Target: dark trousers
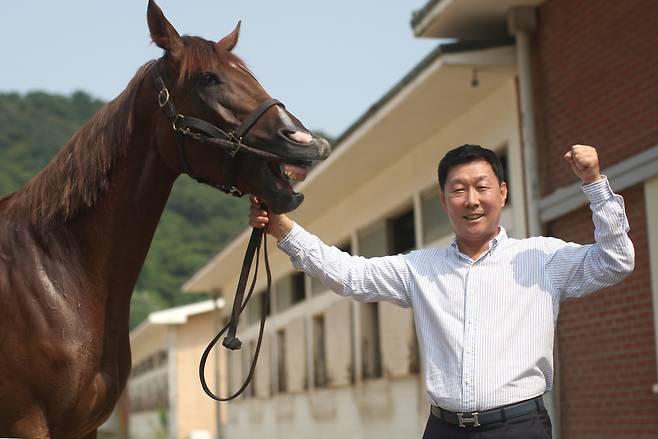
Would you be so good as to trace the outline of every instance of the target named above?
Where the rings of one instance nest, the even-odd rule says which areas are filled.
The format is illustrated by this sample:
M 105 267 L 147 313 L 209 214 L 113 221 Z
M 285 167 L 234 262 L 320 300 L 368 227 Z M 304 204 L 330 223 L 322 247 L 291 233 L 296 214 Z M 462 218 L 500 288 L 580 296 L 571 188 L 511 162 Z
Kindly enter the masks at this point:
M 550 419 L 546 410 L 544 409 L 537 412 L 531 413 L 507 420 L 508 421 L 494 423 L 478 427 L 468 426 L 464 428 L 446 422 L 430 414 L 423 437 L 423 439 L 552 439 L 552 428 Z

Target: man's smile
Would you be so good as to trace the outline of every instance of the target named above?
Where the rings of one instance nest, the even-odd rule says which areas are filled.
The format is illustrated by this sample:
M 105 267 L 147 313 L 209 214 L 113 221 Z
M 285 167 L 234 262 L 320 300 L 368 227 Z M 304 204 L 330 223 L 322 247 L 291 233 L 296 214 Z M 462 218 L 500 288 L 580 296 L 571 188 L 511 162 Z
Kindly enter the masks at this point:
M 484 213 L 473 213 L 475 214 L 466 215 L 462 217 L 468 221 L 476 221 L 483 217 L 484 215 Z

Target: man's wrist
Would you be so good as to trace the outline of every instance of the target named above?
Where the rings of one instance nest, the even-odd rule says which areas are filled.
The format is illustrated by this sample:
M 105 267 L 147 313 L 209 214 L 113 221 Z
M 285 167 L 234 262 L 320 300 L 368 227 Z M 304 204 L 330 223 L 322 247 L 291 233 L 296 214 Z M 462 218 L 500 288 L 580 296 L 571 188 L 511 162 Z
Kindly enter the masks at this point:
M 269 224 L 267 230 L 269 234 L 279 241 L 283 240 L 290 232 L 292 230 L 294 223 L 285 215 L 281 215 L 280 218 L 277 218 L 277 221 Z
M 603 176 L 600 174 L 599 174 L 595 176 L 587 179 L 581 179 L 583 185 L 586 185 L 598 182 L 599 181 L 603 180 Z
M 583 191 L 590 201 L 591 203 L 595 205 L 605 201 L 614 195 L 612 190 L 607 179 L 603 174 L 600 179 L 587 184 L 583 183 L 581 187 Z

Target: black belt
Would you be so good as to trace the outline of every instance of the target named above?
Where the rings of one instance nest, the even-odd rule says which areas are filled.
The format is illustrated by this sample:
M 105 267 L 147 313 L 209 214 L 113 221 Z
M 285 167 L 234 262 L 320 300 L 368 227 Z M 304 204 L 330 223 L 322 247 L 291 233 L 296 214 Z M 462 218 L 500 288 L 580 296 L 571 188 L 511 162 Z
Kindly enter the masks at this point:
M 532 399 L 502 407 L 495 409 L 479 412 L 464 413 L 460 412 L 457 413 L 448 411 L 436 406 L 431 405 L 431 414 L 444 421 L 458 426 L 464 428 L 467 426 L 479 427 L 483 425 L 506 421 L 508 419 L 518 417 L 529 413 L 536 412 L 545 409 L 544 401 L 541 395 Z

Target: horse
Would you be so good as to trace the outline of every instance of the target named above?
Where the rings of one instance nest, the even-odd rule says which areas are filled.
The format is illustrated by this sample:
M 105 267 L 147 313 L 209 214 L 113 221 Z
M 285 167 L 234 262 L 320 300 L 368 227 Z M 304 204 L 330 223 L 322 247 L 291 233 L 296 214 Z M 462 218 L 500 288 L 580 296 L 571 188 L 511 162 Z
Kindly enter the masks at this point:
M 131 365 L 129 338 L 129 306 L 132 292 L 174 181 L 183 173 L 225 191 L 255 194 L 274 212 L 286 212 L 297 208 L 304 196 L 293 189 L 294 180 L 303 180 L 312 161 L 325 159 L 331 149 L 326 141 L 314 135 L 278 101 L 273 101 L 241 59 L 232 53 L 239 37 L 240 23 L 230 34 L 215 42 L 192 36 L 180 36 L 154 0 L 148 0 L 147 21 L 152 41 L 165 51 L 163 56 L 140 67 L 124 92 L 103 107 L 70 139 L 47 165 L 22 188 L 0 199 L 0 308 L 3 314 L 0 335 L 0 437 L 87 439 L 96 438 L 98 427 L 109 417 L 127 381 Z

